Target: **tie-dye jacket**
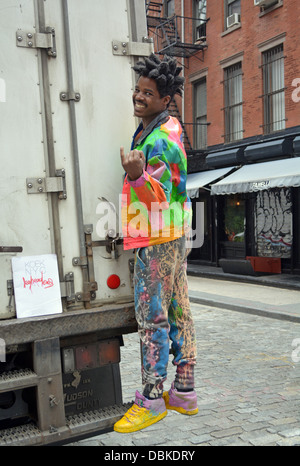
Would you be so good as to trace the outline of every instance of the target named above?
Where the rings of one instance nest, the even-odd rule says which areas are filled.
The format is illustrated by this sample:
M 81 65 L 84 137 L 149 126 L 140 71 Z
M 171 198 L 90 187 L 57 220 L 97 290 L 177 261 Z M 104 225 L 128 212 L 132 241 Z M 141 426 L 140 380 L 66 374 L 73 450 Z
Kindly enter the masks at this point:
M 132 148 L 143 151 L 146 159 L 146 165 L 140 178 L 131 182 L 126 174 L 123 187 L 121 211 L 124 249 L 133 249 L 168 242 L 187 234 L 191 224 L 191 204 L 186 191 L 187 164 L 186 155 L 182 141 L 182 127 L 176 118 L 169 116 L 164 123 L 160 124 L 151 131 L 146 138 L 141 137 L 136 146 L 133 142 Z M 134 136 L 134 141 L 142 128 L 141 124 Z

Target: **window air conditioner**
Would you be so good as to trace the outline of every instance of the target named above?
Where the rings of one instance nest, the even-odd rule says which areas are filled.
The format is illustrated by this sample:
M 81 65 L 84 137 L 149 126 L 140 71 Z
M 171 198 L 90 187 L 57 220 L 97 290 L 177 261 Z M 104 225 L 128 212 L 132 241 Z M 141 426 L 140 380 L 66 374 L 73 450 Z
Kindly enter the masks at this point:
M 254 6 L 258 6 L 263 7 L 265 8 L 277 3 L 279 2 L 276 0 L 254 0 Z
M 241 24 L 240 23 L 240 15 L 236 13 L 233 14 L 227 17 L 227 28 L 229 28 L 235 25 Z

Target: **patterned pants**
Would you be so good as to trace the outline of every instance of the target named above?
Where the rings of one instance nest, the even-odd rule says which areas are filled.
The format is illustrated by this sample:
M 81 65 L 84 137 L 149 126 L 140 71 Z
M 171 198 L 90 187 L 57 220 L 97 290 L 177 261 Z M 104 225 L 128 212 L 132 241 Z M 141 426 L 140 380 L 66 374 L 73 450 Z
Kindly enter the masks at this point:
M 144 388 L 143 395 L 155 399 L 163 394 L 163 383 L 167 377 L 167 368 L 169 357 L 169 340 L 172 340 L 173 363 L 176 367 L 175 387 L 179 390 L 192 390 L 194 386 L 194 367 L 196 360 L 196 343 L 193 319 L 191 313 L 189 301 L 186 269 L 187 263 L 187 252 L 185 246 L 186 239 L 183 237 L 170 242 L 138 249 L 136 253 L 134 282 L 135 290 L 135 308 L 139 334 L 141 341 L 142 379 Z

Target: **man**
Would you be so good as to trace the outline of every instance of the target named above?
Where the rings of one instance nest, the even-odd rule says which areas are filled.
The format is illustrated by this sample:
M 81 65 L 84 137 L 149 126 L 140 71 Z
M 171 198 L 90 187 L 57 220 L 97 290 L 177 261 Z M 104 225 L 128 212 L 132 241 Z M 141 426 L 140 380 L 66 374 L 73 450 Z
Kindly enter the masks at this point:
M 176 60 L 166 56 L 162 61 L 153 54 L 142 62 L 138 62 L 134 68 L 139 77 L 133 96 L 134 114 L 142 120 L 134 136 L 131 151 L 126 155 L 122 146 L 120 152 L 122 166 L 127 174 L 124 182 L 122 198 L 122 223 L 124 239 L 124 249 L 136 249 L 134 282 L 135 290 L 135 309 L 141 343 L 143 393 L 136 392 L 135 403 L 115 425 L 114 430 L 120 432 L 134 432 L 150 425 L 165 417 L 168 408 L 184 414 L 194 414 L 198 412 L 196 394 L 194 390 L 194 367 L 196 359 L 196 348 L 194 326 L 189 304 L 186 270 L 186 235 L 190 225 L 191 215 L 191 207 L 186 191 L 187 162 L 182 140 L 182 130 L 177 119 L 169 116 L 167 108 L 175 94 L 182 95 L 183 78 L 179 76 L 181 69 L 177 67 Z M 169 339 L 171 339 L 174 358 L 173 362 L 176 366 L 176 376 L 169 392 L 163 392 L 163 383 L 166 379 L 169 354 Z

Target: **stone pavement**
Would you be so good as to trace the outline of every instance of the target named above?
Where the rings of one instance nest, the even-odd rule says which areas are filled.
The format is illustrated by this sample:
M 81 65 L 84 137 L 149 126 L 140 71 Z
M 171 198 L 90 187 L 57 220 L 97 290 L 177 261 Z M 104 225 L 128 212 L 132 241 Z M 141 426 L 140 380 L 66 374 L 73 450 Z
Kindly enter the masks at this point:
M 300 326 L 299 313 L 300 291 L 278 289 L 250 284 L 236 284 L 219 280 L 189 277 L 190 293 L 197 337 L 198 361 L 195 371 L 196 389 L 198 396 L 199 414 L 189 417 L 170 411 L 163 420 L 141 431 L 130 434 L 111 432 L 74 443 L 71 445 L 90 446 L 126 446 L 131 447 L 148 446 L 176 448 L 182 446 L 191 449 L 200 446 L 287 446 L 300 445 Z M 132 401 L 136 389 L 141 389 L 138 334 L 124 335 L 124 346 L 121 350 L 121 368 L 123 391 L 123 402 Z M 168 388 L 172 381 L 175 373 L 170 357 L 168 379 L 164 387 Z

